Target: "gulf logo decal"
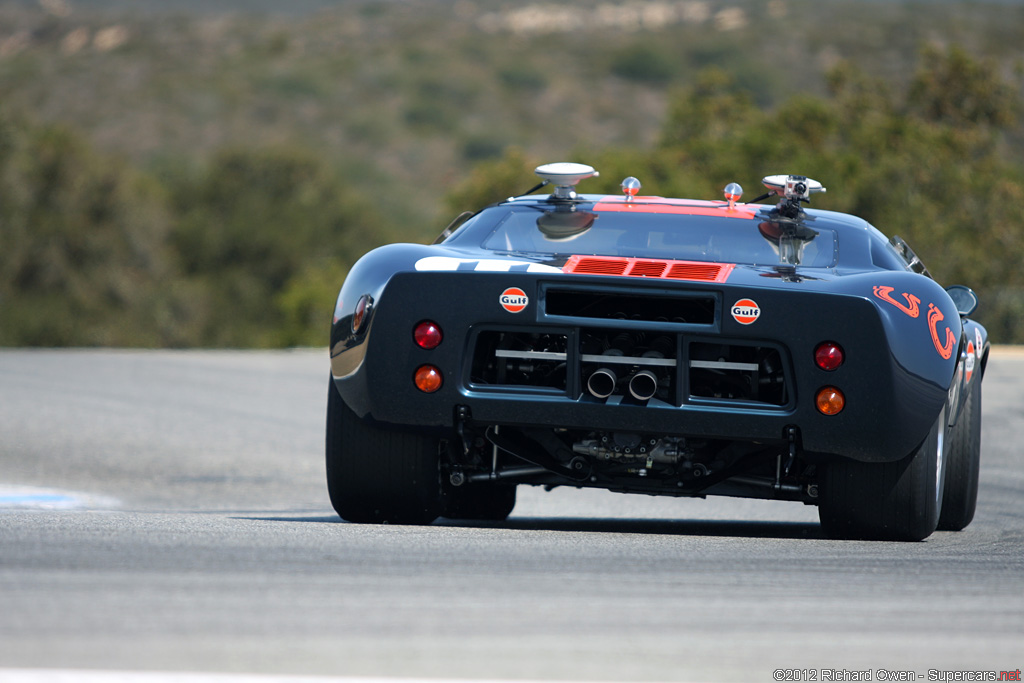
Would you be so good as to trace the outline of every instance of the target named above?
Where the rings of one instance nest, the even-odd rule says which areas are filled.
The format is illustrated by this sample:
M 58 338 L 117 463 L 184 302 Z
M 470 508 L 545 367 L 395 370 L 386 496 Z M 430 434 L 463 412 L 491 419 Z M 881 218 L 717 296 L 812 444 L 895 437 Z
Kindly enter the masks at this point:
M 751 299 L 740 299 L 731 306 L 731 313 L 734 319 L 739 323 L 745 325 L 749 325 L 755 322 L 761 314 L 761 310 L 757 303 Z
M 502 292 L 499 298 L 500 305 L 507 311 L 513 313 L 517 313 L 522 311 L 528 306 L 529 300 L 525 292 L 521 289 L 517 287 L 509 287 Z
M 943 325 L 945 333 L 943 336 L 939 331 L 939 325 L 944 319 L 944 315 L 934 303 L 929 303 L 926 316 L 928 329 L 935 348 L 940 357 L 948 360 L 952 355 L 956 341 L 955 335 L 948 325 Z M 886 286 L 875 286 L 873 290 L 874 296 L 892 305 L 911 318 L 918 318 L 920 314 L 919 305 L 922 301 L 919 297 L 905 292 L 900 294 L 906 304 L 891 296 L 895 288 Z

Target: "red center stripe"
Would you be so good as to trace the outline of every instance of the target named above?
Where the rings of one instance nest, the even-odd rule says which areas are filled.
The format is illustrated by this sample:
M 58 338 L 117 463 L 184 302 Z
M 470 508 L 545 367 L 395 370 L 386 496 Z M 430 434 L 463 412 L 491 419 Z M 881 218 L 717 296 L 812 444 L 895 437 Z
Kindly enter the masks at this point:
M 717 202 L 698 200 L 681 200 L 656 197 L 640 197 L 628 202 L 623 197 L 605 197 L 594 205 L 594 210 L 601 212 L 626 212 L 683 215 L 695 215 L 744 219 L 755 219 L 760 205 L 737 204 L 730 210 L 727 202 Z

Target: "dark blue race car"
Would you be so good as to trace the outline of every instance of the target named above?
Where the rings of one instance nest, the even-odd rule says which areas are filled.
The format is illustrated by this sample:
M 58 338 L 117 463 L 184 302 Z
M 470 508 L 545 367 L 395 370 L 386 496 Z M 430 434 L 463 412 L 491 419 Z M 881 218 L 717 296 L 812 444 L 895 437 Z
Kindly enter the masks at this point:
M 978 301 L 967 287 L 941 288 L 903 239 L 887 237 L 859 217 L 804 207 L 822 185 L 802 176 L 769 176 L 762 181 L 769 192 L 750 203 L 739 203 L 741 187 L 729 184 L 724 202 L 639 196 L 640 182 L 627 177 L 618 196 L 576 194 L 576 185 L 597 172 L 585 165 L 561 163 L 537 168 L 543 184 L 526 194 L 461 217 L 433 245 L 393 244 L 369 252 L 352 268 L 338 296 L 330 342 L 332 377 L 328 401 L 326 464 L 331 503 L 342 518 L 356 522 L 428 523 L 439 517 L 500 520 L 511 514 L 517 485 L 596 487 L 622 492 L 693 497 L 716 495 L 789 500 L 818 506 L 823 529 L 830 537 L 920 540 L 937 530 L 961 530 L 975 515 L 980 449 L 981 385 L 989 350 L 986 329 L 969 318 Z M 531 194 L 546 185 L 552 194 Z

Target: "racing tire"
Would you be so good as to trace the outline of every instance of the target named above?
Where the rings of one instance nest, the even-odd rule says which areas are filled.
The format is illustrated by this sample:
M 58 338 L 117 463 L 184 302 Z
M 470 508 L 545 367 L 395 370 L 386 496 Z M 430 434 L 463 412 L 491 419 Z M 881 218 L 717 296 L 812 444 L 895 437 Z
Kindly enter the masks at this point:
M 326 434 L 326 471 L 328 490 L 332 505 L 338 514 L 347 521 L 361 523 L 429 524 L 439 516 L 441 511 L 441 492 L 438 448 L 439 440 L 416 434 L 383 429 L 363 421 L 346 405 L 331 380 L 328 396 Z
M 516 502 L 516 486 L 512 484 L 465 484 L 459 487 L 450 487 L 446 492 L 445 496 L 443 516 L 450 519 L 493 521 L 504 521 L 511 514 Z
M 980 382 L 970 392 L 957 423 L 951 432 L 945 485 L 938 529 L 945 531 L 959 531 L 970 525 L 975 513 L 978 490 L 981 447 L 982 394 Z
M 824 534 L 833 539 L 861 540 L 922 541 L 937 529 L 942 501 L 946 463 L 945 423 L 947 414 L 944 408 L 921 446 L 913 453 L 899 461 L 882 463 L 868 463 L 842 458 L 826 465 L 820 482 L 819 501 L 819 517 Z

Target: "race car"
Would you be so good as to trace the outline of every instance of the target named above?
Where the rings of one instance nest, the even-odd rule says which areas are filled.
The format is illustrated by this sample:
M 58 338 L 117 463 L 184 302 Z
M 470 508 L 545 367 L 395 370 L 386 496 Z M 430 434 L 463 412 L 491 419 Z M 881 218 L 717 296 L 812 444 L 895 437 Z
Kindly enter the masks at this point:
M 595 487 L 623 493 L 696 497 L 714 495 L 785 500 L 817 505 L 823 533 L 833 538 L 921 541 L 937 530 L 962 530 L 975 516 L 980 455 L 981 387 L 989 351 L 987 330 L 969 317 L 979 301 L 967 286 L 940 287 L 904 240 L 887 237 L 860 217 L 808 207 L 813 194 L 826 191 L 819 181 L 796 175 L 767 176 L 764 195 L 743 204 L 741 186 L 730 182 L 721 201 L 643 196 L 638 178 L 625 178 L 621 195 L 579 194 L 576 187 L 599 173 L 587 165 L 562 162 L 536 168 L 541 183 L 525 194 L 461 216 L 431 245 L 390 244 L 369 252 L 352 267 L 337 298 L 330 338 L 331 378 L 327 401 L 326 470 L 331 504 L 341 517 L 352 522 L 426 524 L 439 517 L 503 521 L 514 509 L 517 485 Z

